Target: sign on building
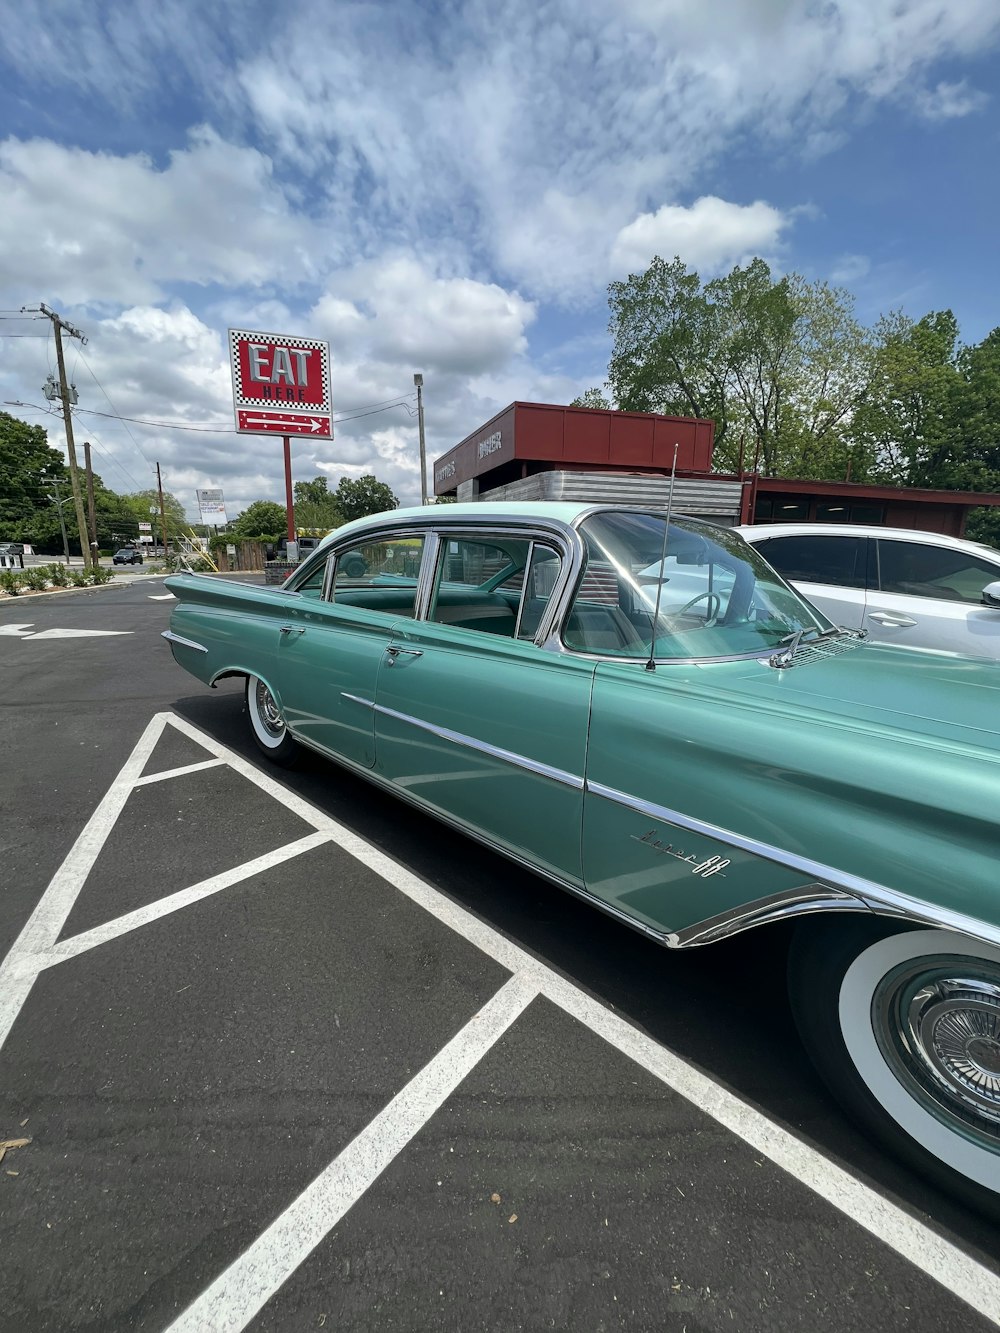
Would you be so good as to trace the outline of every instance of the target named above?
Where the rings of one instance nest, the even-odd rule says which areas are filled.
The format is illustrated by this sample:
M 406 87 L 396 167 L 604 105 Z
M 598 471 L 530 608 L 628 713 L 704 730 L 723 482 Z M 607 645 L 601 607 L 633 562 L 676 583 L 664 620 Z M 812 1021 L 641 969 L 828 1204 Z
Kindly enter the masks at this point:
M 224 525 L 228 522 L 222 489 L 198 489 L 196 493 L 201 522 L 210 525 Z
M 328 343 L 314 339 L 230 329 L 229 336 L 237 431 L 244 433 L 273 433 L 283 435 L 305 435 L 328 439 L 333 436 Z

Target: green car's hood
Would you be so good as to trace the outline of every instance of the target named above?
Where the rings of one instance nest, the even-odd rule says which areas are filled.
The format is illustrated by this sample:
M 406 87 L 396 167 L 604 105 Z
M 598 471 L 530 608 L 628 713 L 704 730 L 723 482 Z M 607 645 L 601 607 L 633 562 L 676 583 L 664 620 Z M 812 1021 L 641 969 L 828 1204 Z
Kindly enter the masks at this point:
M 825 715 L 841 725 L 902 731 L 1000 753 L 1000 664 L 990 659 L 955 657 L 861 643 L 848 651 L 824 659 L 799 650 L 794 666 L 776 670 L 763 661 L 710 665 L 702 670 L 719 673 L 717 686 L 779 708 L 783 706 L 806 717 Z

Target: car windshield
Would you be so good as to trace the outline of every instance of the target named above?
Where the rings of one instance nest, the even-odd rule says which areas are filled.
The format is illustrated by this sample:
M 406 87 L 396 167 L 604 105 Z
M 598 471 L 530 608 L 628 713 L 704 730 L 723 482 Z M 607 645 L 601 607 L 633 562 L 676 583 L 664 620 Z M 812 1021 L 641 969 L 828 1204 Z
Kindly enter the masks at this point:
M 781 579 L 759 553 L 728 529 L 686 518 L 671 519 L 664 554 L 665 516 L 645 513 L 605 512 L 586 518 L 579 527 L 586 546 L 586 564 L 563 628 L 563 643 L 572 650 L 615 656 L 699 660 L 763 654 L 793 642 L 798 634 L 805 641 L 834 631 L 836 627 Z

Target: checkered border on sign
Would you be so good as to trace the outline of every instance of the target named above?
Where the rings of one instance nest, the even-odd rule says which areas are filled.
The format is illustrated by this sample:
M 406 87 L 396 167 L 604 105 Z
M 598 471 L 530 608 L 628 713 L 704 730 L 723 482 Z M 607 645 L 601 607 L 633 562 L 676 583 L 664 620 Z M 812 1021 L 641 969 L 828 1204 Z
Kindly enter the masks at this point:
M 235 329 L 229 329 L 230 354 L 234 394 L 234 404 L 236 408 L 264 408 L 297 414 L 311 415 L 331 414 L 329 366 L 329 344 L 322 340 Z M 238 344 L 249 341 L 274 343 L 282 347 L 321 350 L 322 382 L 323 400 L 321 404 L 301 405 L 257 397 L 246 397 L 243 392 L 242 376 L 238 353 Z

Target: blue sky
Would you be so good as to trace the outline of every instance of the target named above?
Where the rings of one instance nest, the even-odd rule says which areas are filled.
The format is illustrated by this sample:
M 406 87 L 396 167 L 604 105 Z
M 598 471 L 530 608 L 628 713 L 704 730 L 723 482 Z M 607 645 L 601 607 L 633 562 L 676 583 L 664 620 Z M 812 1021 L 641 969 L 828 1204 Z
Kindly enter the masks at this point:
M 513 398 L 564 402 L 604 377 L 608 360 L 606 284 L 675 253 L 708 278 L 757 253 L 782 270 L 847 286 L 866 324 L 891 310 L 954 309 L 965 341 L 977 341 L 999 322 L 1000 7 L 995 0 L 479 0 L 462 3 L 310 3 L 42 0 L 5 5 L 0 84 L 0 310 L 48 302 L 88 333 L 88 347 L 69 352 L 85 430 L 106 483 L 121 491 L 148 486 L 153 459 L 193 515 L 196 486 L 223 486 L 232 513 L 259 497 L 282 499 L 280 444 L 233 433 L 225 337 L 229 325 L 321 337 L 331 341 L 337 434 L 333 444 L 297 444 L 296 476 L 377 474 L 407 503 L 420 496 L 412 372 L 424 373 L 429 456 L 440 454 Z M 0 399 L 36 403 L 53 354 L 38 325 L 1 317 Z M 196 432 L 88 416 L 84 408 L 202 428 Z M 15 407 L 29 421 L 43 420 L 60 444 L 59 423 Z

